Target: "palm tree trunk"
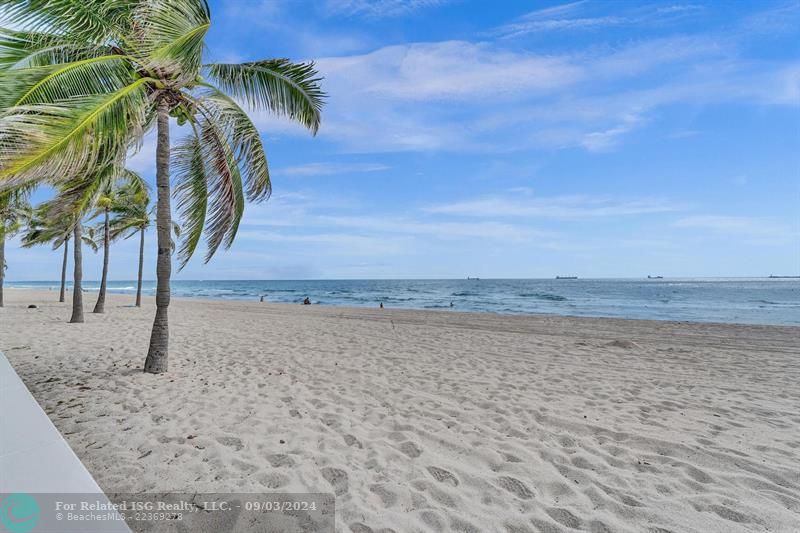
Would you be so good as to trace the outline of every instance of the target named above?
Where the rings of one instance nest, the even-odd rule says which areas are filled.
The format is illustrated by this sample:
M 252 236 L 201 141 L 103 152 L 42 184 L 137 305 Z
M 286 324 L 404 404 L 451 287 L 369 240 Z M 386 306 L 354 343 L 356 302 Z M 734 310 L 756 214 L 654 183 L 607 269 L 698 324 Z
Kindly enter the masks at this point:
M 109 236 L 109 210 L 107 207 L 104 211 L 104 231 L 103 242 L 104 248 L 103 265 L 101 283 L 97 301 L 93 311 L 93 313 L 104 313 L 104 308 L 106 293 L 107 280 L 109 260 L 109 251 L 110 247 Z
M 137 290 L 136 299 L 136 307 L 141 307 L 141 302 L 142 280 L 143 276 L 144 254 L 145 228 L 140 228 L 140 241 L 139 254 L 138 275 Z
M 69 238 L 65 238 L 63 246 L 64 246 L 64 250 L 62 266 L 61 275 L 61 284 L 60 289 L 59 302 L 61 303 L 65 302 L 65 296 L 66 278 L 68 259 L 68 248 Z
M 70 323 L 84 323 L 82 293 L 82 257 L 81 253 L 82 231 L 82 226 L 80 220 L 75 224 L 73 240 L 74 271 L 73 294 L 73 308 Z
M 5 270 L 5 234 L 0 232 L 0 307 L 4 307 L 4 302 L 3 289 Z
M 171 251 L 171 223 L 169 165 L 170 140 L 169 133 L 169 104 L 165 99 L 161 99 L 158 105 L 158 131 L 156 157 L 157 213 L 156 217 L 158 254 L 157 261 L 157 283 L 156 300 L 157 308 L 152 330 L 147 358 L 144 367 L 144 372 L 155 373 L 167 372 L 168 367 L 168 343 L 169 339 L 168 318 L 168 308 L 170 301 Z

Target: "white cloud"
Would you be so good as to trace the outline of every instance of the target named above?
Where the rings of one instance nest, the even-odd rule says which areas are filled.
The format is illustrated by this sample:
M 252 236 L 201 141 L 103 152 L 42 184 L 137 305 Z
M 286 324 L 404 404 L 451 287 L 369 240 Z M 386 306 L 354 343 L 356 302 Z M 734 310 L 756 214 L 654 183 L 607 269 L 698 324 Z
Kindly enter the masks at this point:
M 350 174 L 357 173 L 371 173 L 384 171 L 389 169 L 390 167 L 386 165 L 377 163 L 349 163 L 321 162 L 279 168 L 272 171 L 273 175 L 282 175 L 296 177 L 303 177 Z
M 556 238 L 556 233 L 538 230 L 529 226 L 512 224 L 488 220 L 474 223 L 454 222 L 438 220 L 425 220 L 419 217 L 411 218 L 398 217 L 352 216 L 321 216 L 317 219 L 320 224 L 386 234 L 397 234 L 418 235 L 447 240 L 460 239 L 490 239 L 498 241 L 515 241 L 539 238 Z
M 557 19 L 534 19 L 524 18 L 514 23 L 503 26 L 497 30 L 497 34 L 505 38 L 510 38 L 536 32 L 558 30 L 586 29 L 603 27 L 621 24 L 628 21 L 622 17 L 610 16 L 603 16 L 601 17 L 565 18 Z
M 345 152 L 362 153 L 409 151 L 434 151 L 500 153 L 537 148 L 581 147 L 590 151 L 611 150 L 624 141 L 628 134 L 650 123 L 661 108 L 680 103 L 711 105 L 734 102 L 755 105 L 796 105 L 800 99 L 800 67 L 796 62 L 772 63 L 744 62 L 737 57 L 735 36 L 682 36 L 635 41 L 615 48 L 593 47 L 571 53 L 546 55 L 505 48 L 496 44 L 449 41 L 388 46 L 366 54 L 321 58 L 317 62 L 330 98 L 324 110 L 320 137 L 336 144 Z M 308 134 L 300 127 L 261 113 L 255 117 L 261 130 L 285 135 Z
M 680 13 L 694 11 L 699 11 L 704 9 L 704 6 L 697 4 L 676 4 L 672 5 L 659 7 L 656 9 L 657 13 Z
M 538 32 L 556 30 L 587 29 L 620 24 L 628 21 L 623 17 L 610 15 L 594 16 L 582 16 L 576 15 L 588 2 L 584 0 L 532 11 L 518 18 L 514 21 L 499 27 L 492 34 L 505 38 L 511 38 Z
M 619 142 L 619 138 L 636 127 L 636 125 L 642 122 L 642 118 L 634 114 L 622 117 L 622 123 L 606 130 L 588 133 L 584 136 L 580 144 L 589 151 L 596 152 L 606 151 L 610 149 Z
M 632 3 L 616 3 L 613 10 L 604 9 L 605 5 L 601 3 L 592 3 L 585 1 L 578 1 L 529 12 L 509 23 L 496 28 L 492 34 L 505 38 L 516 38 L 549 31 L 589 30 L 622 25 L 652 25 L 673 21 L 704 9 L 702 5 L 690 4 L 677 4 L 665 6 L 656 6 L 648 5 L 638 6 Z M 613 11 L 612 15 L 598 11 Z
M 271 242 L 288 244 L 305 251 L 311 256 L 323 253 L 327 255 L 350 256 L 375 255 L 391 255 L 404 253 L 414 245 L 407 237 L 372 236 L 344 233 L 336 233 L 332 232 L 299 234 L 274 231 L 260 231 L 246 230 L 239 233 L 238 238 L 249 242 Z
M 319 59 L 318 64 L 333 92 L 338 92 L 339 83 L 356 90 L 356 94 L 369 94 L 378 99 L 396 98 L 404 100 L 471 98 L 482 96 L 494 97 L 550 90 L 572 84 L 580 79 L 580 68 L 571 64 L 567 59 L 506 51 L 487 44 L 458 41 L 445 41 L 434 43 L 418 43 L 385 47 L 366 55 Z
M 489 197 L 432 206 L 425 209 L 429 213 L 456 215 L 476 217 L 522 217 L 567 219 L 601 217 L 612 217 L 672 212 L 682 209 L 680 205 L 661 199 L 648 199 L 614 200 L 609 198 L 582 196 L 534 197 L 525 198 Z
M 440 6 L 449 2 L 451 0 L 326 0 L 323 5 L 325 11 L 332 15 L 355 16 L 363 16 L 369 18 L 380 18 L 407 15 L 422 9 Z
M 442 240 L 477 239 L 489 239 L 499 241 L 517 241 L 535 239 L 554 239 L 558 237 L 556 233 L 535 228 L 528 224 L 515 224 L 487 219 L 474 222 L 453 221 L 431 216 L 428 209 L 417 210 L 412 214 L 383 213 L 379 215 L 362 214 L 363 206 L 355 203 L 328 198 L 318 198 L 303 194 L 279 196 L 267 206 L 252 206 L 242 224 L 244 235 L 252 235 L 257 228 L 282 228 L 290 233 L 267 233 L 273 241 L 282 238 L 274 235 L 296 235 L 300 230 L 316 233 L 322 230 L 327 234 L 367 236 L 378 238 L 403 236 L 407 238 L 418 237 Z

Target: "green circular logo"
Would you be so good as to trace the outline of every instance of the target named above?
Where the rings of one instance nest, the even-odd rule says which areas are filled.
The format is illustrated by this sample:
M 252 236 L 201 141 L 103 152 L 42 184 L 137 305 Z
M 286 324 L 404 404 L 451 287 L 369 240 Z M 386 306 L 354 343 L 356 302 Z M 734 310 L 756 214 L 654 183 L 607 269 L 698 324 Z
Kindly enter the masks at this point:
M 31 495 L 22 493 L 18 493 L 10 495 L 0 503 L 0 523 L 11 533 L 26 533 L 30 531 L 37 525 L 40 515 L 40 508 L 37 502 Z

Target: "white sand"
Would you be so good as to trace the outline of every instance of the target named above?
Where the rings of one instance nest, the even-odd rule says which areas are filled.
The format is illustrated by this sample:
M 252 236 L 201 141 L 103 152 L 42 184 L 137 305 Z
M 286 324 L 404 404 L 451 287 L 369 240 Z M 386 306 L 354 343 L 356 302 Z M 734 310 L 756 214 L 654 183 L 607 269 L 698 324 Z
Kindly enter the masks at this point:
M 69 304 L 56 304 L 57 292 L 6 290 L 7 309 L 0 310 L 0 347 L 99 484 L 108 491 L 336 491 L 338 531 L 546 531 L 677 532 L 800 531 L 800 328 L 717 325 L 336 308 L 172 299 L 170 373 L 158 377 L 141 373 L 155 304 L 148 298 L 143 309 L 128 307 L 134 297 L 110 295 L 105 316 L 90 314 L 93 297 L 87 292 L 86 325 L 68 325 Z

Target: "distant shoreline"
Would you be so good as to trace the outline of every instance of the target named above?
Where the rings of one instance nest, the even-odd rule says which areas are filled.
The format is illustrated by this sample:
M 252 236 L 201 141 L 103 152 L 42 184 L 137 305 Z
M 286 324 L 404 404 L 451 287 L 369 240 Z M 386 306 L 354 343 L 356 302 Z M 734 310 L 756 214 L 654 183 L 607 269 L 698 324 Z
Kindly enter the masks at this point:
M 650 318 L 595 315 L 586 315 L 544 312 L 502 313 L 487 311 L 443 307 L 439 308 L 419 308 L 387 307 L 380 309 L 375 306 L 332 304 L 317 304 L 303 307 L 302 302 L 280 302 L 266 300 L 262 302 L 257 297 L 237 298 L 219 298 L 200 296 L 188 296 L 172 294 L 172 299 L 182 301 L 215 304 L 224 303 L 287 308 L 304 307 L 308 309 L 334 309 L 348 311 L 364 312 L 373 309 L 382 313 L 430 313 L 436 315 L 444 313 L 448 314 L 485 315 L 493 317 L 509 317 L 513 319 L 536 318 L 624 321 L 648 323 L 659 326 L 689 324 L 716 326 L 800 328 L 800 324 L 737 322 L 713 321 L 707 320 L 669 319 L 654 319 Z M 52 290 L 10 287 L 5 290 L 17 292 L 30 292 L 33 297 L 51 293 Z M 150 303 L 154 303 L 154 296 L 146 294 L 142 296 L 146 306 Z M 132 294 L 129 292 L 117 292 L 110 288 L 108 292 L 116 297 Z M 84 289 L 85 293 L 95 291 Z
M 185 283 L 192 282 L 196 283 L 209 282 L 324 282 L 347 281 L 460 281 L 464 280 L 477 281 L 545 281 L 558 279 L 557 274 L 549 277 L 531 277 L 527 278 L 505 277 L 472 277 L 434 278 L 420 277 L 398 278 L 302 278 L 294 279 L 286 278 L 272 279 L 268 278 L 260 279 L 172 279 L 171 282 Z M 800 279 L 800 275 L 725 276 L 652 276 L 644 275 L 632 277 L 599 277 L 585 276 L 567 277 L 567 279 L 576 279 L 580 281 L 630 281 L 641 280 L 662 281 L 696 281 L 751 280 L 786 279 Z M 60 280 L 17 280 L 6 277 L 4 283 L 11 284 L 36 283 L 60 284 Z M 109 279 L 108 283 L 136 283 L 136 279 Z M 100 279 L 84 279 L 83 283 L 100 283 Z M 155 283 L 156 279 L 143 279 L 143 283 Z

